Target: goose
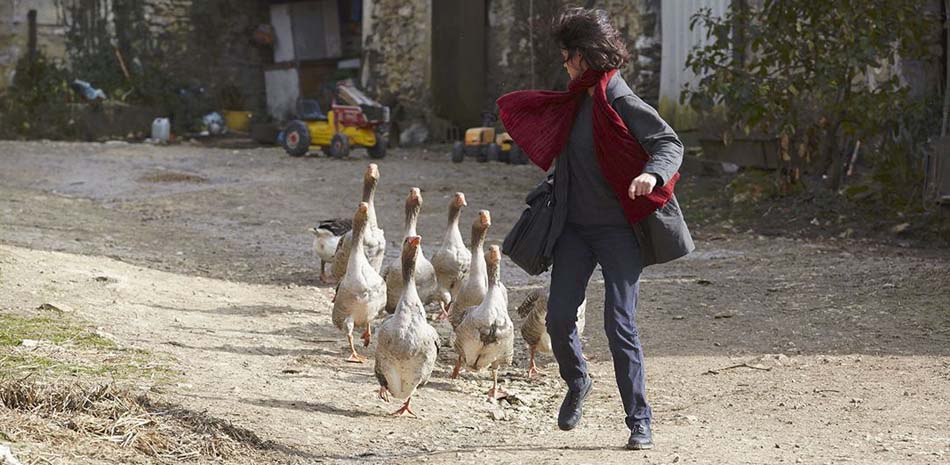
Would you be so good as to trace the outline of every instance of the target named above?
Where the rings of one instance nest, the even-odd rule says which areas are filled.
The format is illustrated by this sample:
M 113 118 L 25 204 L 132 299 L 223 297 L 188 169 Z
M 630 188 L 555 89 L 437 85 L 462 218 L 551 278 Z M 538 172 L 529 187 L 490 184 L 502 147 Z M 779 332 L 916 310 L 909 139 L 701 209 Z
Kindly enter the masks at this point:
M 366 327 L 362 337 L 365 346 L 370 345 L 371 333 L 371 322 L 386 305 L 386 286 L 382 278 L 370 264 L 363 251 L 364 245 L 363 237 L 367 233 L 370 207 L 366 202 L 361 202 L 354 217 L 352 230 L 354 241 L 353 250 L 349 257 L 346 271 L 338 287 L 332 311 L 332 321 L 337 328 L 346 333 L 351 352 L 348 362 L 363 363 L 366 359 L 357 353 L 353 339 L 353 327 Z
M 527 295 L 524 301 L 517 309 L 517 313 L 523 320 L 521 328 L 521 334 L 529 349 L 529 364 L 528 377 L 532 378 L 539 373 L 535 361 L 536 352 L 552 354 L 551 340 L 546 328 L 546 321 L 548 298 L 550 291 L 549 287 L 535 290 Z M 577 330 L 579 335 L 583 334 L 585 325 L 586 303 L 586 298 L 577 309 Z
M 435 329 L 427 322 L 424 305 L 417 290 L 415 277 L 418 259 L 422 256 L 420 248 L 421 238 L 411 234 L 404 239 L 401 258 L 402 290 L 394 314 L 382 322 L 377 333 L 378 339 L 374 371 L 380 385 L 379 397 L 388 402 L 390 394 L 397 399 L 406 399 L 401 408 L 391 414 L 395 416 L 406 414 L 416 417 L 410 406 L 410 402 L 417 388 L 425 384 L 431 375 L 437 358 L 439 336 Z
M 377 273 L 381 271 L 386 245 L 384 232 L 378 225 L 374 202 L 376 189 L 380 175 L 377 165 L 373 163 L 368 165 L 364 175 L 363 192 L 362 201 L 368 205 L 368 213 L 366 229 L 363 240 L 364 252 L 370 264 Z M 348 266 L 353 232 L 351 231 L 344 235 L 338 243 L 334 256 L 331 269 L 331 277 L 336 283 L 341 280 Z
M 468 272 L 472 257 L 471 253 L 465 245 L 459 229 L 459 220 L 461 209 L 467 205 L 464 193 L 457 192 L 449 203 L 448 225 L 442 242 L 439 248 L 433 256 L 431 262 L 435 270 L 441 309 L 439 320 L 448 317 L 447 307 L 457 293 L 462 282 Z
M 463 282 L 457 295 L 449 306 L 448 312 L 451 325 L 454 329 L 460 324 L 464 316 L 464 309 L 477 306 L 481 303 L 488 291 L 488 278 L 485 257 L 484 245 L 488 230 L 492 224 L 489 210 L 481 210 L 472 226 L 470 244 L 470 251 L 472 258 L 468 274 Z
M 440 296 L 438 292 L 436 275 L 433 266 L 425 256 L 420 244 L 415 265 L 415 280 L 424 304 L 426 304 L 440 300 Z M 401 261 L 396 261 L 385 268 L 383 276 L 387 286 L 387 298 L 386 311 L 392 314 L 400 300 L 403 290 L 403 274 L 401 270 Z M 404 238 L 415 236 L 418 217 L 423 201 L 420 188 L 412 187 L 406 200 L 406 213 Z
M 488 292 L 480 305 L 465 310 L 463 319 L 456 330 L 455 349 L 460 356 L 459 361 L 451 375 L 454 379 L 462 366 L 471 371 L 477 372 L 488 366 L 492 372 L 493 384 L 488 393 L 489 400 L 495 400 L 506 397 L 507 393 L 498 387 L 497 372 L 500 367 L 510 365 L 513 357 L 514 328 L 507 309 L 507 291 L 500 281 L 500 265 L 501 253 L 498 246 L 491 246 L 485 256 L 488 273 Z
M 352 229 L 352 221 L 348 219 L 337 218 L 337 219 L 322 220 L 316 227 L 309 228 L 309 232 L 314 235 L 313 250 L 320 262 L 321 267 L 320 280 L 328 283 L 329 277 L 326 273 L 326 263 L 330 261 L 332 266 L 332 260 L 342 236 L 347 233 Z

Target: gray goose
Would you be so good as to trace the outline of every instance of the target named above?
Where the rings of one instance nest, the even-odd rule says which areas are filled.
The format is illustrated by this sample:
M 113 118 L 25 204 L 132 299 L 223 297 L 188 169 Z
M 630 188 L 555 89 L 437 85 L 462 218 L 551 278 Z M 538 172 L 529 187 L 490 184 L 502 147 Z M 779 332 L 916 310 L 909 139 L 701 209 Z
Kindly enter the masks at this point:
M 497 369 L 511 364 L 513 356 L 514 328 L 507 309 L 507 291 L 500 281 L 500 265 L 501 253 L 498 246 L 492 246 L 486 254 L 486 260 L 488 272 L 488 292 L 481 304 L 476 307 L 465 310 L 463 319 L 456 329 L 455 350 L 461 356 L 451 377 L 456 377 L 462 366 L 474 373 L 488 367 L 492 370 L 493 384 L 488 394 L 490 400 L 500 399 L 508 395 L 497 386 Z
M 438 292 L 436 274 L 433 266 L 425 256 L 420 244 L 418 250 L 418 256 L 415 262 L 415 280 L 424 304 L 441 300 Z M 390 264 L 382 273 L 387 286 L 387 298 L 386 311 L 390 314 L 394 312 L 402 294 L 404 286 L 400 260 Z M 412 187 L 406 201 L 406 214 L 404 238 L 416 236 L 418 218 L 423 201 L 419 188 Z
M 365 358 L 358 354 L 354 346 L 353 331 L 355 327 L 366 327 L 363 336 L 364 346 L 368 346 L 372 335 L 371 326 L 372 321 L 386 305 L 386 286 L 382 278 L 369 262 L 363 251 L 364 245 L 363 237 L 367 233 L 368 225 L 369 205 L 365 202 L 360 202 L 353 221 L 353 248 L 350 254 L 346 271 L 338 287 L 332 312 L 332 321 L 337 328 L 346 333 L 351 353 L 347 361 L 358 363 L 364 362 Z
M 377 334 L 378 338 L 374 371 L 380 386 L 379 395 L 382 400 L 389 401 L 389 394 L 398 399 L 405 399 L 404 404 L 392 415 L 401 415 L 405 413 L 416 416 L 410 407 L 410 402 L 417 388 L 425 384 L 431 375 L 437 358 L 439 334 L 426 320 L 425 308 L 416 288 L 415 274 L 417 269 L 416 262 L 421 255 L 419 236 L 412 235 L 405 238 L 402 250 L 400 271 L 402 278 L 403 288 L 394 314 L 386 319 L 380 326 Z
M 368 205 L 367 223 L 366 232 L 363 238 L 363 250 L 369 262 L 377 273 L 381 270 L 386 246 L 384 232 L 378 225 L 374 200 L 379 178 L 379 170 L 376 164 L 370 163 L 364 174 L 362 201 Z M 342 237 L 335 252 L 331 269 L 331 277 L 336 282 L 340 281 L 347 269 L 351 247 L 353 233 L 351 230 Z
M 524 301 L 517 309 L 517 313 L 523 320 L 521 328 L 521 334 L 529 349 L 529 362 L 528 377 L 532 378 L 539 373 L 535 360 L 536 352 L 548 353 L 552 352 L 550 337 L 546 330 L 546 320 L 549 292 L 549 287 L 535 290 L 528 294 Z M 583 334 L 585 326 L 586 314 L 586 298 L 577 309 L 577 325 L 578 335 Z
M 458 192 L 453 197 L 449 204 L 448 225 L 442 243 L 434 255 L 431 262 L 435 270 L 441 309 L 440 320 L 448 316 L 447 307 L 458 292 L 460 286 L 468 272 L 472 258 L 470 252 L 466 246 L 459 230 L 459 218 L 462 210 L 467 204 L 464 193 Z
M 485 256 L 484 245 L 491 222 L 490 211 L 481 209 L 471 228 L 470 251 L 472 258 L 468 274 L 462 284 L 458 293 L 453 300 L 448 310 L 450 322 L 453 328 L 457 327 L 464 317 L 464 311 L 481 303 L 488 291 L 488 277 Z

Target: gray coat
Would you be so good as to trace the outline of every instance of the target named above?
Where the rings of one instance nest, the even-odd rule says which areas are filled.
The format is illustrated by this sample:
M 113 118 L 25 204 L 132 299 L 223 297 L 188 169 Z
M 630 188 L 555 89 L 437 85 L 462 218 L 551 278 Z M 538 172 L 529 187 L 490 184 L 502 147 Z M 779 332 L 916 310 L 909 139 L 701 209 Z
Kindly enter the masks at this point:
M 611 79 L 606 90 L 608 100 L 624 121 L 632 136 L 636 138 L 651 157 L 643 171 L 658 176 L 658 186 L 670 179 L 679 169 L 683 155 L 683 146 L 674 131 L 658 114 L 653 108 L 637 97 L 618 73 Z M 643 257 L 643 266 L 667 262 L 684 256 L 691 252 L 695 247 L 676 198 L 675 194 L 666 205 L 632 227 L 638 239 Z M 557 237 L 567 221 L 568 209 L 569 176 L 558 176 L 558 171 L 564 167 L 563 160 L 567 158 L 563 152 L 558 158 L 554 174 L 555 209 L 552 227 L 552 237 Z

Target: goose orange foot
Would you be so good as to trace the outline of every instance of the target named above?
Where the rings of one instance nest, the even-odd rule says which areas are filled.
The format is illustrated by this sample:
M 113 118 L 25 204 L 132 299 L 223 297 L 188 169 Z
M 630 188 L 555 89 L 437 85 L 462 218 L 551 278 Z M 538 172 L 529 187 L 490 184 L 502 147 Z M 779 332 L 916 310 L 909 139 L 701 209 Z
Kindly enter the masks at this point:
M 503 399 L 510 395 L 500 387 L 492 387 L 488 392 L 488 401 L 494 401 L 498 400 Z
M 442 306 L 441 309 L 440 313 L 436 318 L 437 321 L 442 321 L 447 320 L 450 314 L 451 306 L 450 304 L 448 307 Z
M 362 364 L 362 363 L 366 362 L 367 359 L 359 354 L 355 352 L 352 352 L 349 358 L 346 359 L 346 362 L 353 363 L 358 363 Z
M 414 418 L 418 418 L 416 414 L 411 410 L 410 405 L 411 398 L 408 398 L 401 408 L 391 414 L 393 416 L 401 416 L 407 414 Z
M 536 365 L 533 365 L 529 367 L 527 375 L 529 379 L 534 379 L 540 376 L 540 372 L 537 367 Z
M 529 348 L 529 361 L 528 378 L 531 379 L 535 378 L 539 373 L 536 363 L 535 358 L 536 348 L 533 346 Z

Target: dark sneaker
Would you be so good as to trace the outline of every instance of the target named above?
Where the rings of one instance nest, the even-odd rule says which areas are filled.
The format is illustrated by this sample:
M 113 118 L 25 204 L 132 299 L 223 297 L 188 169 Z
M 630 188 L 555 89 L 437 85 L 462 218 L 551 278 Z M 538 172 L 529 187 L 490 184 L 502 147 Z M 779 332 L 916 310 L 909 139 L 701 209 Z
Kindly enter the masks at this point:
M 592 381 L 590 377 L 585 377 L 581 386 L 574 388 L 569 388 L 568 392 L 560 408 L 558 419 L 558 425 L 561 430 L 568 431 L 576 427 L 582 417 L 582 413 L 583 402 L 592 390 Z
M 626 448 L 630 450 L 645 450 L 652 449 L 654 445 L 653 442 L 651 428 L 649 423 L 643 422 L 635 425 L 631 432 Z

